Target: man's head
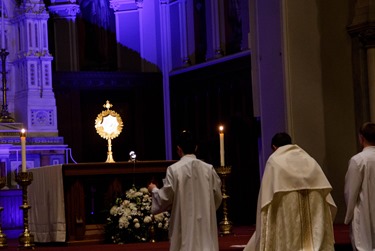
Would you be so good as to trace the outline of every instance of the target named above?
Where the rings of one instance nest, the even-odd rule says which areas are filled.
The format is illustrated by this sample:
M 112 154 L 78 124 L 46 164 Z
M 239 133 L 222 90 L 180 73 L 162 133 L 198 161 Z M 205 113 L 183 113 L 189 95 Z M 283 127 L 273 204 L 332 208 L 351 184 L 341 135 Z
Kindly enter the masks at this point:
M 181 157 L 186 154 L 194 154 L 196 150 L 197 146 L 194 138 L 191 132 L 185 130 L 183 131 L 182 131 L 177 139 L 177 149 L 180 156 Z
M 375 145 L 375 123 L 369 122 L 365 122 L 361 127 L 359 131 L 360 141 L 362 145 L 362 146 Z
M 290 136 L 286 133 L 285 132 L 281 132 L 276 134 L 275 134 L 272 139 L 271 144 L 272 149 L 275 150 L 280 147 L 285 145 L 292 144 L 292 140 Z

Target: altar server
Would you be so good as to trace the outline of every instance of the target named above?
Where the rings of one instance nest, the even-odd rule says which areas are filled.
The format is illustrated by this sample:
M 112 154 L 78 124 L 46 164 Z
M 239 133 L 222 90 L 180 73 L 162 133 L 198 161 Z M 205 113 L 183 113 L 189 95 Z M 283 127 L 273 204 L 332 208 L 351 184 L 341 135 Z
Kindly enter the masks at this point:
M 173 165 L 169 166 L 166 173 L 166 177 L 163 181 L 164 185 L 160 190 L 152 183 L 147 187 L 152 193 L 152 213 L 156 214 L 167 210 L 171 210 L 171 215 L 169 229 L 170 247 L 170 251 L 219 251 L 216 211 L 219 207 L 222 201 L 221 186 L 221 181 L 213 166 L 196 158 L 195 154 L 196 146 L 195 142 L 191 133 L 183 131 L 178 140 L 177 147 L 178 153 L 181 159 Z
M 375 250 L 375 123 L 367 122 L 361 126 L 359 133 L 359 141 L 363 149 L 361 152 L 355 155 L 350 159 L 348 169 L 345 178 L 345 186 L 344 191 L 347 208 L 345 219 L 345 224 L 350 224 L 350 234 L 353 250 L 364 251 L 368 251 Z
M 290 251 L 305 250 L 322 251 L 334 251 L 333 219 L 336 213 L 336 206 L 330 194 L 332 188 L 326 177 L 318 164 L 313 158 L 297 145 L 293 144 L 290 136 L 285 133 L 278 133 L 272 139 L 272 147 L 274 151 L 268 159 L 263 176 L 258 197 L 256 224 L 256 230 L 243 251 L 272 251 L 277 250 Z

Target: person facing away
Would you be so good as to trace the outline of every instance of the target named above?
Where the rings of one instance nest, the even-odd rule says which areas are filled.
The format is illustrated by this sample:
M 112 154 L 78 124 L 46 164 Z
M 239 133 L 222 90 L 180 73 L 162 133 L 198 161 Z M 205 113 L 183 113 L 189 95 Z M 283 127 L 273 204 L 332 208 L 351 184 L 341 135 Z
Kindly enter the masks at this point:
M 297 145 L 292 143 L 291 137 L 286 133 L 282 132 L 273 136 L 271 145 L 273 152 L 267 161 L 260 187 L 258 198 L 256 221 L 256 229 L 243 251 L 272 251 L 276 250 L 281 251 L 297 251 L 301 250 L 328 251 L 334 251 L 334 245 L 333 220 L 335 216 L 337 208 L 330 194 L 332 188 L 318 163 L 313 158 Z
M 213 166 L 196 158 L 195 151 L 197 147 L 190 132 L 183 131 L 178 139 L 177 146 L 177 150 L 180 160 L 167 168 L 165 179 L 163 181 L 163 187 L 159 190 L 154 183 L 150 183 L 148 188 L 152 195 L 152 206 L 151 213 L 156 214 L 167 210 L 171 210 L 171 215 L 169 227 L 170 251 L 219 251 L 216 211 L 222 202 L 221 181 Z
M 365 122 L 361 127 L 359 131 L 359 141 L 362 147 L 362 151 L 355 155 L 350 160 L 345 178 L 344 195 L 347 207 L 344 224 L 350 224 L 350 234 L 353 250 L 364 251 L 370 251 L 375 250 L 375 123 L 369 122 Z

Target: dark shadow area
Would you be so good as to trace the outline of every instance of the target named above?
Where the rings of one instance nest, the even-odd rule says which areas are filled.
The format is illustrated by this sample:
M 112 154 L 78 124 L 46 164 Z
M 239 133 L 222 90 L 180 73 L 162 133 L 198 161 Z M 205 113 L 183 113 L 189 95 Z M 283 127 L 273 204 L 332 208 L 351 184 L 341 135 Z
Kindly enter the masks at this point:
M 257 197 L 259 186 L 259 177 L 257 140 L 259 133 L 257 122 L 253 118 L 250 55 L 243 57 L 171 76 L 170 88 L 171 98 L 171 121 L 174 135 L 185 128 L 194 132 L 197 137 L 199 145 L 197 157 L 219 167 L 220 154 L 218 125 L 223 124 L 225 128 L 225 164 L 232 166 L 232 172 L 229 176 L 227 182 L 229 198 L 229 218 L 237 225 L 255 224 L 255 213 Z M 174 158 L 178 158 L 175 152 Z
M 64 137 L 65 143 L 69 145 L 72 149 L 74 159 L 78 162 L 105 162 L 107 157 L 107 140 L 100 137 L 95 128 L 95 119 L 106 108 L 102 107 L 108 99 L 113 106 L 111 109 L 118 113 L 121 117 L 124 125 L 121 134 L 112 140 L 112 148 L 114 161 L 129 161 L 129 151 L 135 151 L 138 160 L 156 160 L 165 159 L 164 124 L 162 86 L 161 74 L 153 73 L 134 74 L 115 72 L 56 72 L 53 79 L 59 122 L 58 129 L 60 135 Z

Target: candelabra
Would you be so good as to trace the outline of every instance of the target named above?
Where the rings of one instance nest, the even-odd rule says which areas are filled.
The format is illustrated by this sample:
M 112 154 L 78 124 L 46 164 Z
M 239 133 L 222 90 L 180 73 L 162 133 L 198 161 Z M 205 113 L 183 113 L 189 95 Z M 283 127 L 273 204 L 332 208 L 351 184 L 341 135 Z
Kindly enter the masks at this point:
M 33 179 L 33 173 L 31 172 L 20 172 L 16 173 L 16 180 L 18 184 L 22 187 L 22 197 L 23 203 L 20 207 L 23 211 L 23 221 L 24 231 L 19 237 L 19 248 L 24 249 L 34 249 L 35 244 L 34 243 L 34 236 L 30 233 L 29 226 L 28 222 L 29 222 L 28 214 L 28 210 L 32 207 L 28 204 L 28 199 L 27 188 L 31 183 Z
M 0 248 L 5 247 L 7 247 L 7 242 L 6 235 L 2 232 L 1 225 L 0 223 Z M 6 183 L 6 177 L 1 176 L 0 179 L 0 189 L 4 187 Z M 1 212 L 3 211 L 3 207 L 0 207 L 0 219 L 1 217 Z
M 226 180 L 227 176 L 231 173 L 231 166 L 221 166 L 217 168 L 216 169 L 216 170 L 221 179 L 222 183 L 221 192 L 222 190 L 222 194 L 223 200 L 222 198 L 223 217 L 222 221 L 219 223 L 220 231 L 219 231 L 221 235 L 225 235 L 233 233 L 232 232 L 232 223 L 228 218 L 228 214 L 227 201 L 229 197 L 226 192 Z

